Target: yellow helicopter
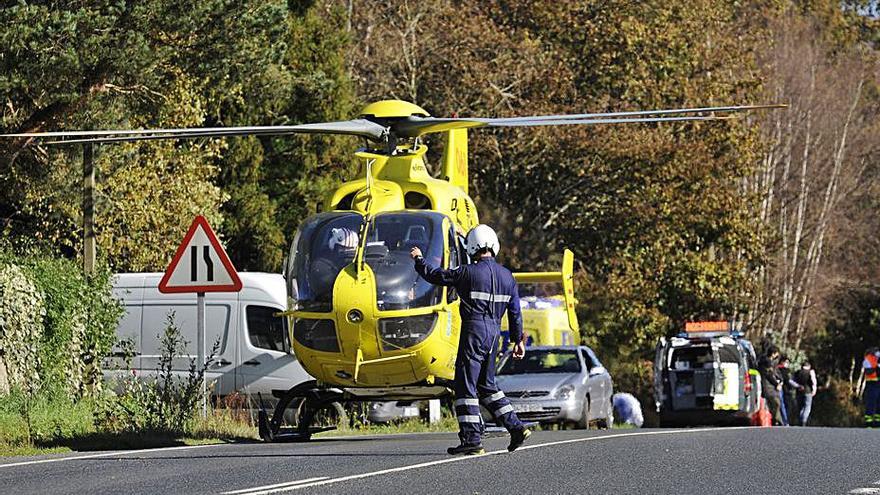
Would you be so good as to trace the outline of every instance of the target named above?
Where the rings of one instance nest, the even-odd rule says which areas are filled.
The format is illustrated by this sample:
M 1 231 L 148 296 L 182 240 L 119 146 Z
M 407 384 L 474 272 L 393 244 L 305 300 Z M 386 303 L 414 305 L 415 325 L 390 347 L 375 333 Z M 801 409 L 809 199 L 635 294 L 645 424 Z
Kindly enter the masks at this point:
M 467 231 L 478 224 L 477 208 L 468 194 L 468 129 L 486 127 L 517 127 L 719 120 L 729 118 L 731 112 L 783 107 L 778 104 L 504 118 L 435 118 L 413 103 L 388 99 L 367 105 L 357 120 L 285 126 L 51 132 L 0 135 L 6 138 L 50 139 L 52 144 L 103 143 L 144 140 L 304 133 L 353 135 L 365 138 L 368 145 L 355 153 L 364 162 L 363 178 L 344 183 L 326 198 L 322 212 L 307 218 L 295 234 L 284 268 L 289 298 L 289 325 L 293 350 L 303 366 L 316 380 L 274 394 L 280 399 L 271 421 L 263 410 L 259 429 L 264 440 L 278 439 L 287 407 L 300 408 L 297 435 L 303 439 L 322 429 L 310 427 L 317 411 L 339 402 L 377 400 L 409 400 L 442 397 L 449 394 L 460 329 L 459 300 L 453 289 L 433 286 L 417 276 L 408 252 L 418 246 L 434 266 L 453 267 L 469 262 L 464 244 Z M 518 283 L 561 283 L 557 317 L 573 337 L 578 335 L 573 283 L 573 253 L 565 249 L 560 272 L 515 273 Z M 430 133 L 444 133 L 446 138 L 439 178 L 431 176 L 424 161 L 428 149 L 419 138 Z

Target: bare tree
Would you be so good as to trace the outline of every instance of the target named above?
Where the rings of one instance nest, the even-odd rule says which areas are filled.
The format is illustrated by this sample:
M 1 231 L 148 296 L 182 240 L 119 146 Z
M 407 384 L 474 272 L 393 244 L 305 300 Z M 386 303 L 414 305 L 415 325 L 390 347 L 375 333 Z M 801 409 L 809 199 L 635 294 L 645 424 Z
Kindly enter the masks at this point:
M 875 77 L 870 60 L 854 49 L 847 52 L 834 52 L 822 42 L 815 27 L 801 18 L 788 17 L 775 26 L 774 44 L 767 54 L 768 96 L 777 101 L 788 101 L 791 106 L 788 111 L 769 114 L 763 124 L 763 133 L 768 145 L 759 169 L 750 182 L 753 191 L 762 196 L 758 216 L 769 228 L 774 239 L 766 268 L 759 272 L 761 290 L 755 297 L 748 320 L 752 327 L 794 351 L 800 350 L 813 317 L 820 315 L 824 300 L 819 291 L 828 273 L 827 248 L 834 236 L 843 238 L 851 233 L 834 227 L 848 212 L 848 200 L 852 192 L 860 188 L 868 165 L 867 158 L 877 146 L 873 113 L 865 96 L 866 82 Z

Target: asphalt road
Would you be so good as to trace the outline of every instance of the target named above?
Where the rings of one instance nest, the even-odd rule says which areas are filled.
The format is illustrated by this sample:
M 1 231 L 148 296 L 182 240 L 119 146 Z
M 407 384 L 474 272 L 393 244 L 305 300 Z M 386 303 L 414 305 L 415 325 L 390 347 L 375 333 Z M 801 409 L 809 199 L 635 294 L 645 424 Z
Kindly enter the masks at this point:
M 550 493 L 605 494 L 819 494 L 880 493 L 880 464 L 876 461 L 880 447 L 880 430 L 804 428 L 727 428 L 713 429 L 578 431 L 536 432 L 522 449 L 512 454 L 506 453 L 507 436 L 488 438 L 485 442 L 489 455 L 457 458 L 445 454 L 445 448 L 458 442 L 455 434 L 429 434 L 317 439 L 309 443 L 219 445 L 124 452 L 88 453 L 36 458 L 8 458 L 0 460 L 0 492 L 19 495 L 38 493 L 203 494 L 252 495 L 273 493 L 368 494 L 541 494 Z

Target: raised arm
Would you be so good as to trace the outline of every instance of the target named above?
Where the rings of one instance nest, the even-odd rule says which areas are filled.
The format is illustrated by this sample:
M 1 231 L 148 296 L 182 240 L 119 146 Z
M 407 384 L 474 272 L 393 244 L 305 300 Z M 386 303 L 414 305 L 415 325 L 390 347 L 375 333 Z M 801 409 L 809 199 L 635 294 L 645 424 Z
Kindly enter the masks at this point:
M 465 272 L 465 267 L 461 266 L 451 269 L 445 269 L 431 266 L 422 255 L 421 251 L 418 247 L 414 247 L 411 251 L 411 255 L 415 262 L 415 269 L 418 274 L 427 281 L 435 285 L 446 286 L 454 286 L 462 280 Z

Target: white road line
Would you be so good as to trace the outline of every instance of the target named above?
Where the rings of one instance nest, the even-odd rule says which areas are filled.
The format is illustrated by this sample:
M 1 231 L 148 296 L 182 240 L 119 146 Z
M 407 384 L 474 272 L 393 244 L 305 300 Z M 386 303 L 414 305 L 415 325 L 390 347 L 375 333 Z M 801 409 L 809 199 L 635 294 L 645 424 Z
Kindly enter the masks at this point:
M 858 494 L 867 495 L 876 494 L 880 494 L 880 488 L 871 487 L 869 488 L 858 488 L 850 491 L 849 494 Z
M 29 465 L 60 462 L 76 460 L 109 457 L 143 453 L 202 448 L 219 446 L 220 445 L 230 445 L 228 444 L 208 444 L 206 445 L 182 446 L 134 450 L 110 452 L 111 453 L 92 454 L 77 456 L 52 458 L 12 463 L 0 464 L 0 469 L 4 468 Z
M 394 473 L 462 461 L 475 461 L 489 456 L 509 453 L 505 450 L 487 452 L 483 455 L 471 456 L 460 456 L 376 471 L 311 482 L 298 484 L 278 489 L 272 493 L 292 491 L 304 488 L 334 484 L 342 482 Z M 685 430 L 661 431 L 630 433 L 589 437 L 558 441 L 520 447 L 518 451 L 534 449 L 567 444 L 603 440 L 622 437 L 628 437 L 658 435 L 689 434 L 694 433 L 720 431 L 731 431 L 750 427 L 728 427 L 724 428 L 712 428 Z M 250 495 L 256 495 L 249 492 Z
M 221 495 L 263 495 L 280 492 L 284 490 L 276 490 L 290 487 L 304 483 L 319 481 L 328 479 L 328 477 L 317 477 L 296 481 L 276 484 L 231 491 L 225 492 Z

